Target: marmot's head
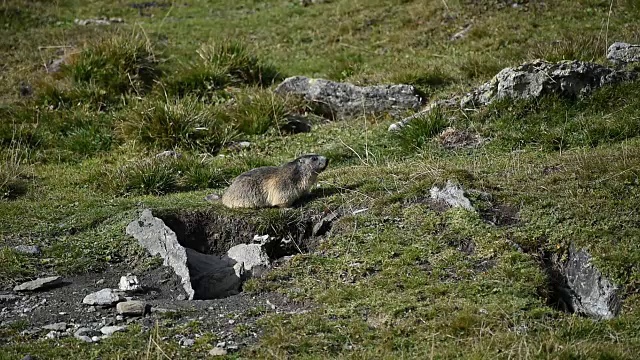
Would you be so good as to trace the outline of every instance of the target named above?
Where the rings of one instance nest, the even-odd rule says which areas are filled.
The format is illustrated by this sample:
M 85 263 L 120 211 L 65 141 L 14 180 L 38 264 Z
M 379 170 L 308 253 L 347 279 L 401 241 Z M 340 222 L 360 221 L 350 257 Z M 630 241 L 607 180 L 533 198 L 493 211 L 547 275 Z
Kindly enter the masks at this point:
M 306 168 L 310 168 L 314 173 L 319 173 L 326 169 L 328 165 L 328 159 L 323 156 L 315 154 L 304 155 L 299 157 L 292 162 L 302 165 Z

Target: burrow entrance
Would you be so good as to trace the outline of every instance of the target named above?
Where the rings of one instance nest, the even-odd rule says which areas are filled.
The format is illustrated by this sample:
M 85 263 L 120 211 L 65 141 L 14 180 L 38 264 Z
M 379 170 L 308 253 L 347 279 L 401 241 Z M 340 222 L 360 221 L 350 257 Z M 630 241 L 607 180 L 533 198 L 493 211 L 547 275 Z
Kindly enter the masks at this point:
M 318 244 L 321 236 L 329 231 L 335 216 L 329 218 L 321 213 L 306 212 L 299 210 L 264 209 L 259 211 L 236 211 L 222 212 L 218 209 L 196 211 L 154 210 L 153 214 L 175 233 L 178 244 L 185 248 L 189 280 L 194 293 L 193 299 L 208 299 L 232 296 L 242 291 L 242 284 L 246 279 L 261 275 L 284 257 L 297 254 L 312 252 Z M 240 274 L 238 268 L 243 268 Z

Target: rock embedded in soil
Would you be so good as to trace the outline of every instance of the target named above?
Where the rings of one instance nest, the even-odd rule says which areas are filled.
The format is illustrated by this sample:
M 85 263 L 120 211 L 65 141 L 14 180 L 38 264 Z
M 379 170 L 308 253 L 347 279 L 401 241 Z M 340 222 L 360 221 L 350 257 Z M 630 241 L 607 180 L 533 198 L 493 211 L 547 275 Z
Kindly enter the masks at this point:
M 143 316 L 146 312 L 147 308 L 147 304 L 142 301 L 133 300 L 131 301 L 121 302 L 116 305 L 116 309 L 118 314 L 132 316 Z
M 347 83 L 336 82 L 324 79 L 315 79 L 302 76 L 296 76 L 285 79 L 274 91 L 279 94 L 284 95 L 288 94 L 297 95 L 314 104 L 324 116 L 333 119 L 338 119 L 364 115 L 379 114 L 387 112 L 392 114 L 402 112 L 409 109 L 418 110 L 423 100 L 414 86 L 402 84 L 398 85 L 379 85 L 362 87 Z
M 142 290 L 142 286 L 141 286 L 137 277 L 129 274 L 130 275 L 122 276 L 119 283 L 119 290 L 133 292 Z
M 222 356 L 227 355 L 227 351 L 224 348 L 220 347 L 215 347 L 209 351 L 209 355 L 214 357 L 217 356 Z
M 63 322 L 59 322 L 61 323 L 56 323 L 43 326 L 43 329 L 48 330 L 61 332 L 66 330 L 67 326 L 67 323 Z
M 122 292 L 108 288 L 106 288 L 99 291 L 90 294 L 86 296 L 83 300 L 83 304 L 98 306 L 110 306 L 124 300 Z
M 554 94 L 566 97 L 579 97 L 584 96 L 601 87 L 634 79 L 636 75 L 630 72 L 619 71 L 594 63 L 571 60 L 553 63 L 538 59 L 513 68 L 506 68 L 502 70 L 491 80 L 464 96 L 460 102 L 460 108 L 472 108 L 487 105 L 497 100 L 506 99 L 534 99 L 549 94 Z
M 591 255 L 584 249 L 577 249 L 571 246 L 568 259 L 562 266 L 562 272 L 565 278 L 567 287 L 571 290 L 571 305 L 574 311 L 596 319 L 611 319 L 618 315 L 621 308 L 621 301 L 618 293 L 620 289 L 608 279 L 593 265 Z
M 106 336 L 110 336 L 116 332 L 121 332 L 126 330 L 127 329 L 126 326 L 105 326 L 100 329 L 101 333 L 105 335 Z
M 62 277 L 58 276 L 53 276 L 51 277 L 41 278 L 31 281 L 23 283 L 14 287 L 13 291 L 30 291 L 43 290 L 51 288 L 58 286 L 62 284 Z
M 619 64 L 625 64 L 629 63 L 640 62 L 640 45 L 631 44 L 620 42 L 616 42 L 611 45 L 608 49 L 607 54 L 607 59 L 614 63 Z
M 227 253 L 228 257 L 236 261 L 234 268 L 238 277 L 242 278 L 244 272 L 249 276 L 258 277 L 266 271 L 270 266 L 270 260 L 262 244 L 239 244 L 229 249 Z
M 21 297 L 17 295 L 11 294 L 0 294 L 0 303 L 9 302 L 13 302 L 17 301 L 22 298 Z
M 38 255 L 42 252 L 41 251 L 39 247 L 34 245 L 19 245 L 14 247 L 15 251 L 23 254 L 34 255 Z
M 460 207 L 470 211 L 475 211 L 469 199 L 465 196 L 463 188 L 461 186 L 454 183 L 450 180 L 448 180 L 445 186 L 441 189 L 439 187 L 435 186 L 430 189 L 430 196 L 432 200 L 438 202 L 442 202 L 446 204 L 451 207 Z

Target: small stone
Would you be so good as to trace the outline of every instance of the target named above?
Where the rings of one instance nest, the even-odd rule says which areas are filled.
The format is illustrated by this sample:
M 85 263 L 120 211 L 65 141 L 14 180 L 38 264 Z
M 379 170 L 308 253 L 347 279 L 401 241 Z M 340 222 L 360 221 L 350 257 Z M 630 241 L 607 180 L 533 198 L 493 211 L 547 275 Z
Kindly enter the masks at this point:
M 95 282 L 96 285 L 100 285 L 104 283 L 105 281 L 104 279 L 100 279 Z
M 468 198 L 464 195 L 464 191 L 461 186 L 453 183 L 452 181 L 448 180 L 445 186 L 441 189 L 435 186 L 430 189 L 430 195 L 432 200 L 437 201 L 443 202 L 451 207 L 460 207 L 470 211 L 475 211 Z
M 77 339 L 90 343 L 92 342 L 92 338 L 91 338 L 87 336 L 73 336 Z
M 227 352 L 224 348 L 218 347 L 216 347 L 209 351 L 209 355 L 212 356 L 223 356 L 227 354 Z
M 67 323 L 63 322 L 59 322 L 61 323 L 55 323 L 43 326 L 43 329 L 48 330 L 61 332 L 67 329 Z
M 251 143 L 247 141 L 241 141 L 237 143 L 238 147 L 241 148 L 249 148 L 251 145 Z
M 101 340 L 101 338 L 97 336 L 93 336 L 92 338 L 91 336 L 91 341 L 93 342 L 97 342 Z
M 83 303 L 89 305 L 110 306 L 123 300 L 123 295 L 118 291 L 108 288 L 87 295 L 83 300 Z
M 123 291 L 131 291 L 129 292 L 138 291 L 142 289 L 142 288 L 136 276 L 128 274 L 129 275 L 123 276 L 121 278 L 119 284 L 119 289 Z
M 58 338 L 58 332 L 56 331 L 51 331 L 44 336 L 48 339 L 54 339 Z
M 117 315 L 116 317 L 116 321 L 123 321 L 124 319 L 125 318 L 121 315 Z
M 195 340 L 193 339 L 191 339 L 184 337 L 179 341 L 179 344 L 183 347 L 190 347 L 194 345 L 195 344 Z
M 34 255 L 38 255 L 42 252 L 41 251 L 38 246 L 32 245 L 19 245 L 14 247 L 15 251 L 23 254 Z
M 213 194 L 206 195 L 204 199 L 206 199 L 204 200 L 211 203 L 215 203 L 219 201 L 220 200 L 220 196 L 217 194 L 211 193 Z
M 233 325 L 235 322 L 235 320 L 231 319 L 227 322 L 231 325 Z
M 221 348 L 225 348 L 227 344 L 225 343 L 227 342 L 221 342 L 217 343 L 216 347 Z
M 158 158 L 180 158 L 183 156 L 179 153 L 171 150 L 167 150 L 157 154 L 155 157 Z
M 100 329 L 100 330 L 104 335 L 109 336 L 116 332 L 121 332 L 126 330 L 127 328 L 124 326 L 105 326 Z
M 29 354 L 25 355 L 22 359 L 23 360 L 34 360 L 34 358 L 30 355 Z
M 143 316 L 146 311 L 146 303 L 142 301 L 137 301 L 130 301 L 122 302 L 118 303 L 116 307 L 117 312 L 122 315 L 139 316 Z
M 31 281 L 23 283 L 14 287 L 14 291 L 30 291 L 41 290 L 51 288 L 62 284 L 62 278 L 59 276 L 53 276 L 51 277 L 41 278 Z
M 180 294 L 175 298 L 180 301 L 186 300 L 186 299 L 185 295 L 181 294 Z
M 12 294 L 0 294 L 0 303 L 7 302 L 14 302 L 20 299 L 20 296 L 19 296 Z

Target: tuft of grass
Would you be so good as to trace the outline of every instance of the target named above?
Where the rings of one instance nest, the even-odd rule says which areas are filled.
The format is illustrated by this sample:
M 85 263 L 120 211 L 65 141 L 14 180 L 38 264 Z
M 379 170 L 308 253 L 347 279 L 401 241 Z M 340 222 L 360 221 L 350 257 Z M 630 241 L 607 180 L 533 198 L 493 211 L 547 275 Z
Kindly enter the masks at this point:
M 229 124 L 229 120 L 225 114 L 218 112 L 214 106 L 206 104 L 195 97 L 188 96 L 180 99 L 165 99 L 158 97 L 152 97 L 144 99 L 126 110 L 118 116 L 117 125 L 117 131 L 122 138 L 128 141 L 141 143 L 148 146 L 165 150 L 178 147 L 213 153 L 217 153 L 223 145 L 235 137 L 235 133 Z
M 537 100 L 525 101 L 517 101 L 507 100 L 494 103 L 485 111 L 472 118 L 472 122 L 477 124 L 488 137 L 498 140 L 498 144 L 511 148 L 531 146 L 553 151 L 583 146 L 593 147 L 606 143 L 615 143 L 640 135 L 639 121 L 636 114 L 640 109 L 640 83 L 632 82 L 599 89 L 585 99 L 567 99 L 549 95 Z
M 302 101 L 294 97 L 285 97 L 275 94 L 269 90 L 264 90 L 257 88 L 252 88 L 239 94 L 231 115 L 237 130 L 245 134 L 250 135 L 263 134 L 273 127 L 276 127 L 284 120 L 285 116 L 298 111 L 303 105 Z
M 200 158 L 190 155 L 184 155 L 178 158 L 147 158 L 126 164 L 115 169 L 110 165 L 105 165 L 88 177 L 87 182 L 102 192 L 125 196 L 126 195 L 164 195 L 180 191 L 201 190 L 211 188 L 219 188 L 227 185 L 227 180 L 245 170 L 247 167 L 223 167 L 216 164 L 210 157 Z
M 99 110 L 103 110 L 110 105 L 124 103 L 127 95 L 141 95 L 148 92 L 161 75 L 159 61 L 149 41 L 140 36 L 141 35 L 115 35 L 92 41 L 80 51 L 69 55 L 69 62 L 62 65 L 60 74 L 55 74 L 59 81 L 49 78 L 40 81 L 38 96 L 40 103 L 57 108 L 62 107 L 70 107 L 80 103 L 93 105 Z
M 0 152 L 0 199 L 13 199 L 26 193 L 27 189 L 27 184 L 26 177 L 28 174 L 29 151 L 17 141 L 13 141 L 8 148 L 4 149 Z
M 198 58 L 182 68 L 170 79 L 165 83 L 165 89 L 169 94 L 179 96 L 193 95 L 201 97 L 210 97 L 226 86 L 233 85 L 247 85 L 268 86 L 281 79 L 281 74 L 271 65 L 261 60 L 256 56 L 242 43 L 234 40 L 224 39 L 219 41 L 210 41 L 202 44 L 197 51 Z
M 592 62 L 602 57 L 606 49 L 606 45 L 603 39 L 598 37 L 579 35 L 567 35 L 562 39 L 549 42 L 537 42 L 529 51 L 529 57 L 532 59 L 540 58 L 548 61 L 555 62 L 563 60 L 579 60 Z
M 432 111 L 425 115 L 414 119 L 400 130 L 391 134 L 402 147 L 408 150 L 412 150 L 421 148 L 428 144 L 433 138 L 444 130 L 449 124 L 449 122 L 444 112 L 436 107 Z
M 85 84 L 95 84 L 106 91 L 119 94 L 138 93 L 148 90 L 159 76 L 158 60 L 149 42 L 141 37 L 136 35 L 130 36 L 116 35 L 92 44 L 73 57 L 70 64 L 63 66 L 62 71 L 76 83 Z

